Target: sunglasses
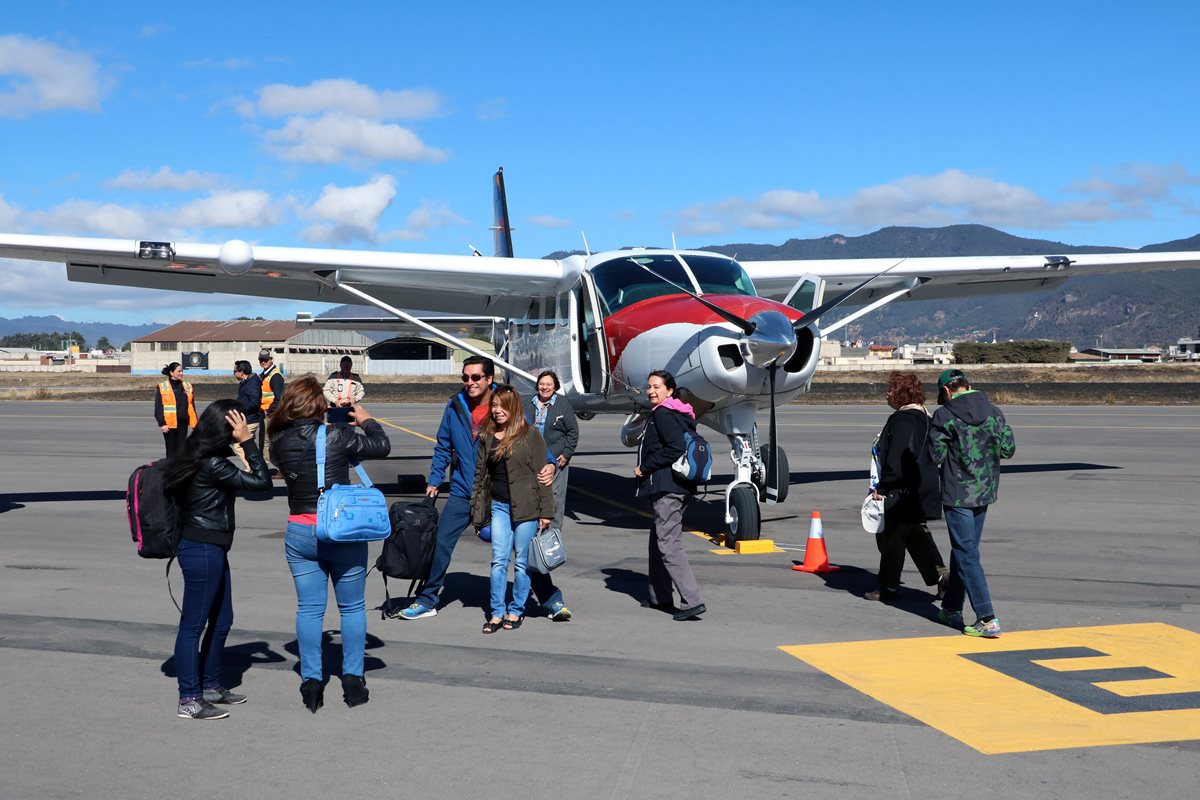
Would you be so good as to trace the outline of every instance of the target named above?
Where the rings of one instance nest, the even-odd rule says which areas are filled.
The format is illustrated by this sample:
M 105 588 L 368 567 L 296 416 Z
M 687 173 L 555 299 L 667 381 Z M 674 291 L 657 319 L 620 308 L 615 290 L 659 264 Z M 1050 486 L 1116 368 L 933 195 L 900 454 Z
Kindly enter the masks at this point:
M 485 375 L 481 374 L 463 374 L 461 377 L 463 382 L 479 382 L 485 380 Z

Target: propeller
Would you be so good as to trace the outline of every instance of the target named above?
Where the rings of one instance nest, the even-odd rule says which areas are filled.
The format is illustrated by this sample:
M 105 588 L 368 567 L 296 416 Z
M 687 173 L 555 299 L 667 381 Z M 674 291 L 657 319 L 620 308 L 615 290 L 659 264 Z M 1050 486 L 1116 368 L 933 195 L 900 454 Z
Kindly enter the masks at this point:
M 843 302 L 855 293 L 867 285 L 890 271 L 908 259 L 906 258 L 900 260 L 873 276 L 866 279 L 859 284 L 835 298 L 807 312 L 798 320 L 793 323 L 793 327 L 798 331 L 807 326 Z

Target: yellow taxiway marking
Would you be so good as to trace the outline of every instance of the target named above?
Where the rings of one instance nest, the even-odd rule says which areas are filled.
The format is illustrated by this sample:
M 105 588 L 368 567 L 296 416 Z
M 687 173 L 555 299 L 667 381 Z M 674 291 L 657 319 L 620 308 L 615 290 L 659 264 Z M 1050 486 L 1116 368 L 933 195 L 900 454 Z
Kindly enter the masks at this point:
M 986 754 L 1200 739 L 1200 634 L 1161 623 L 1136 624 L 1005 633 L 998 641 L 959 636 L 780 647 L 786 653 Z
M 376 419 L 383 424 L 425 440 L 429 442 L 436 443 L 436 439 L 402 426 L 392 423 L 388 420 L 376 417 Z
M 592 499 L 652 520 L 653 516 L 648 513 L 573 485 L 569 491 L 577 492 Z M 376 417 L 378 421 L 385 425 L 407 433 L 430 442 L 437 442 L 434 438 L 402 426 L 397 425 L 387 420 Z M 723 536 L 719 534 L 709 534 L 694 530 L 685 529 L 685 532 L 715 543 L 723 540 Z M 733 551 L 725 547 L 711 552 L 725 554 L 733 554 Z

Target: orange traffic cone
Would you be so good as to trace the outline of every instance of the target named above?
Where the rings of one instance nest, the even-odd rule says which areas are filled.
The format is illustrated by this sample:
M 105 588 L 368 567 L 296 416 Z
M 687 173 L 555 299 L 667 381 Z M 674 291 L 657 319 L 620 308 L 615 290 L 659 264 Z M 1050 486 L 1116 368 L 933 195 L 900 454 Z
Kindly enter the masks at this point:
M 792 570 L 814 573 L 819 573 L 839 571 L 842 567 L 829 564 L 822 527 L 820 511 L 813 511 L 809 535 L 806 546 L 804 563 L 800 565 L 793 565 Z

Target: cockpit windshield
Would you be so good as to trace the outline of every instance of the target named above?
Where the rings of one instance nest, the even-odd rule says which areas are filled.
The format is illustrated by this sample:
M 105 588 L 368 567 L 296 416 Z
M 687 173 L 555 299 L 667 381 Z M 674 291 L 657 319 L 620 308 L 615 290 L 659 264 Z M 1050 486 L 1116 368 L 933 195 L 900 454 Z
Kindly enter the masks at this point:
M 694 292 L 693 284 L 674 255 L 667 253 L 631 253 L 628 257 L 619 258 L 596 266 L 591 272 L 605 309 L 605 317 L 625 307 L 649 298 L 680 293 L 677 289 L 643 269 L 643 265 L 663 277 Z
M 757 296 L 752 281 L 740 265 L 735 260 L 691 254 L 686 254 L 682 256 L 695 278 L 703 294 L 727 294 Z
M 737 262 L 726 258 L 690 254 L 683 257 L 696 281 L 686 273 L 674 253 L 631 252 L 627 257 L 618 258 L 596 266 L 591 273 L 604 307 L 605 317 L 630 305 L 650 298 L 679 293 L 677 289 L 646 271 L 643 266 L 663 277 L 691 291 L 698 285 L 702 293 L 747 295 L 755 297 L 756 293 L 748 276 Z

